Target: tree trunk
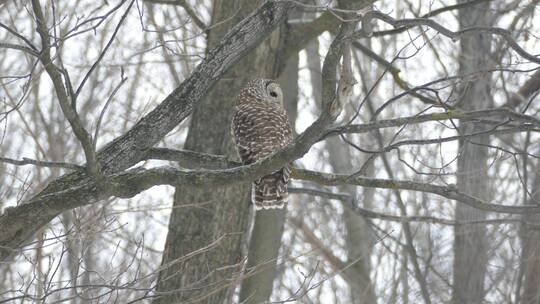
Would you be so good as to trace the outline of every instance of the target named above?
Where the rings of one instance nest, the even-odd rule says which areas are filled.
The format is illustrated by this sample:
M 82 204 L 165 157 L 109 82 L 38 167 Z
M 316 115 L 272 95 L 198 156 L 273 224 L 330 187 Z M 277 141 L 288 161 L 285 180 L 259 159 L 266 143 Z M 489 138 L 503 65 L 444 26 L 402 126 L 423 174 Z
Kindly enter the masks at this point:
M 522 235 L 523 249 L 523 262 L 522 264 L 524 276 L 523 285 L 523 291 L 521 303 L 528 304 L 536 304 L 540 303 L 540 231 L 537 227 L 525 226 L 524 225 Z M 540 201 L 540 176 L 539 163 L 536 167 L 532 191 L 532 200 L 531 204 L 538 204 Z M 536 214 L 525 215 L 524 218 L 528 223 L 540 223 L 540 216 Z
M 212 189 L 193 189 L 180 187 L 176 189 L 162 263 L 157 286 L 158 295 L 163 295 L 156 299 L 156 303 L 174 303 L 190 301 L 196 303 L 224 303 L 231 297 L 236 281 L 235 275 L 241 270 L 242 262 L 241 245 L 246 236 L 247 226 L 250 207 L 250 184 L 244 184 Z M 256 77 L 272 78 L 279 74 L 281 58 L 276 55 L 282 43 L 280 34 L 281 30 L 277 30 L 253 52 L 247 56 L 220 80 L 209 95 L 194 111 L 185 145 L 185 149 L 201 152 L 237 157 L 230 136 L 230 117 L 235 98 L 240 89 L 249 80 Z M 213 7 L 212 24 L 220 24 L 211 29 L 208 38 L 208 48 L 212 47 L 231 27 L 241 20 L 258 6 L 257 1 L 239 0 L 216 0 Z
M 488 249 L 485 225 L 460 225 L 455 227 L 453 290 L 453 303 L 482 303 L 484 296 L 484 282 L 488 259 L 487 253 Z M 459 91 L 459 106 L 464 110 L 475 110 L 489 108 L 493 103 L 490 91 L 490 74 L 478 72 L 490 66 L 489 57 L 492 39 L 490 34 L 476 32 L 461 39 L 461 47 L 459 59 L 459 71 L 462 76 L 472 73 L 476 73 L 474 79 L 465 76 L 463 85 Z M 457 185 L 459 191 L 479 198 L 486 202 L 490 202 L 488 176 L 488 149 L 484 145 L 489 143 L 489 136 L 481 135 L 460 141 L 458 160 Z M 461 29 L 473 26 L 489 26 L 490 3 L 486 2 L 459 11 L 459 24 Z M 486 218 L 486 213 L 458 202 L 455 212 L 455 219 L 460 222 L 482 220 Z M 460 134 L 485 131 L 485 126 L 479 123 L 461 123 L 459 130 Z

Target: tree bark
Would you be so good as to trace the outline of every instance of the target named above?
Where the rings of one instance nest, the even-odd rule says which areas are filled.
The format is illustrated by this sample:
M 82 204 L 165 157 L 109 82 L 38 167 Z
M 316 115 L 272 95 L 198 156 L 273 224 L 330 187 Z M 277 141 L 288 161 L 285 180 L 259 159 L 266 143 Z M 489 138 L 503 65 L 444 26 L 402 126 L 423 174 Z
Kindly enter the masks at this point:
M 526 304 L 536 304 L 540 303 L 540 230 L 536 227 L 524 226 L 522 231 L 523 261 L 522 265 L 524 274 L 523 285 L 523 291 L 521 303 Z M 531 205 L 537 205 L 540 200 L 540 171 L 537 163 L 535 172 L 532 190 L 532 196 Z M 540 216 L 535 214 L 525 215 L 524 218 L 528 223 L 540 223 Z
M 488 246 L 486 238 L 486 228 L 482 225 L 457 225 L 455 229 L 453 289 L 453 303 L 482 303 L 484 296 L 484 283 L 488 259 Z M 464 79 L 464 83 L 459 92 L 459 106 L 465 110 L 477 110 L 491 107 L 493 103 L 490 91 L 490 74 L 478 74 L 478 72 L 487 68 L 491 65 L 489 58 L 492 40 L 491 35 L 483 33 L 475 33 L 462 38 L 460 42 L 459 69 L 460 75 L 465 75 L 476 72 L 474 79 Z M 457 186 L 460 192 L 479 198 L 486 202 L 490 200 L 489 194 L 488 165 L 488 149 L 485 145 L 489 143 L 489 135 L 481 135 L 460 141 L 458 159 Z M 473 26 L 489 26 L 490 21 L 490 2 L 479 4 L 459 11 L 459 24 L 461 29 Z M 455 210 L 455 221 L 471 221 L 482 220 L 486 218 L 486 212 L 458 203 Z M 459 133 L 471 133 L 485 131 L 486 126 L 479 123 L 462 123 L 459 127 Z

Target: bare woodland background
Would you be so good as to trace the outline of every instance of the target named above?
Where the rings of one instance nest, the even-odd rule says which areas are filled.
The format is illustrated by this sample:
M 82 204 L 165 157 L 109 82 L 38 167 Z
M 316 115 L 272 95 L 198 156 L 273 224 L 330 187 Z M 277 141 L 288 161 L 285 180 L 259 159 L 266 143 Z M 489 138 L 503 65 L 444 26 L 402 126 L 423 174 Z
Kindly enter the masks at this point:
M 258 303 L 268 301 L 275 303 L 540 303 L 540 161 L 538 92 L 540 88 L 538 0 L 398 1 L 341 0 L 337 1 L 267 1 L 235 0 L 194 1 L 178 0 L 98 1 L 0 0 L 0 203 L 0 303 Z M 228 170 L 239 165 L 229 135 L 231 106 L 239 89 L 253 77 L 277 78 L 285 91 L 285 105 L 298 135 L 315 122 L 295 145 L 260 165 Z M 249 199 L 249 181 L 297 157 L 288 210 L 253 212 Z M 341 98 L 336 86 L 350 67 L 357 82 L 337 121 L 328 113 L 329 105 Z M 352 53 L 339 66 L 339 58 L 350 46 Z

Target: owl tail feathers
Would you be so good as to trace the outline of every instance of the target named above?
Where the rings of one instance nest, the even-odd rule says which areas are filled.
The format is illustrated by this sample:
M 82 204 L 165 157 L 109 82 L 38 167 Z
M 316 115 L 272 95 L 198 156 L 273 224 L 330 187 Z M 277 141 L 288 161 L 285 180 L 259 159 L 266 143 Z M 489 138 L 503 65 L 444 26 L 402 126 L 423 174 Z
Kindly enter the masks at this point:
M 280 209 L 284 208 L 288 198 L 288 193 L 287 184 L 283 177 L 283 170 L 279 170 L 256 181 L 252 185 L 252 201 L 256 210 L 271 209 Z

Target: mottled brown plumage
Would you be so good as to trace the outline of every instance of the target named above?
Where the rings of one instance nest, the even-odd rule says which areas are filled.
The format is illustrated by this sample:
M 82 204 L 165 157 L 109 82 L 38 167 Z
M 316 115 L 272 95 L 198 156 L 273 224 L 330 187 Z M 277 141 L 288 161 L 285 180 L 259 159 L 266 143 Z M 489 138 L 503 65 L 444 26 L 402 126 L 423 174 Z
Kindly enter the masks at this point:
M 238 152 L 244 164 L 251 164 L 269 155 L 292 142 L 292 130 L 283 106 L 283 97 L 281 88 L 276 82 L 266 79 L 254 79 L 243 88 L 238 96 L 234 110 L 231 127 L 234 141 Z M 288 192 L 287 187 L 290 177 L 290 165 L 287 166 L 253 182 L 252 189 L 252 200 L 256 209 L 266 209 L 283 208 L 287 200 Z

